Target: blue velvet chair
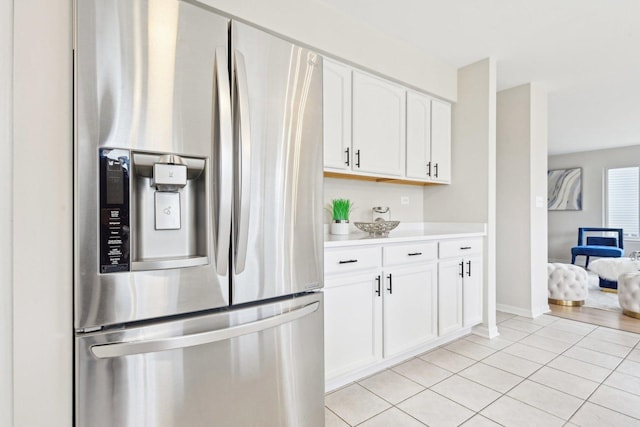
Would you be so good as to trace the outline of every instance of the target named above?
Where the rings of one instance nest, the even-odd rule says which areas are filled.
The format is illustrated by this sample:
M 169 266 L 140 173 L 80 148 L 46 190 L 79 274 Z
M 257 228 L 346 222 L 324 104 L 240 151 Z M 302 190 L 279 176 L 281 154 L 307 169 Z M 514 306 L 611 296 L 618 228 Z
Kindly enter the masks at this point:
M 586 257 L 586 261 L 585 268 L 588 267 L 590 257 L 614 257 L 612 258 L 622 257 L 624 252 L 623 247 L 623 229 L 613 228 L 599 228 L 587 227 L 579 228 L 578 241 L 578 245 L 571 248 L 572 259 L 571 263 L 574 264 L 577 256 L 581 255 Z M 600 235 L 594 236 L 586 236 L 586 245 L 584 240 L 585 234 L 590 232 L 600 233 Z M 603 236 L 604 233 L 617 233 L 617 237 Z

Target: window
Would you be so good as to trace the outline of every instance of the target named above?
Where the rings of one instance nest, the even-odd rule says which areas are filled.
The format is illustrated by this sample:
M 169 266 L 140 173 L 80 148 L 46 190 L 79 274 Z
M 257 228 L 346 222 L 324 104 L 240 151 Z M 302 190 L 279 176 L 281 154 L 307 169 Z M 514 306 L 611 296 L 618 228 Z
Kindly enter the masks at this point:
M 607 169 L 607 226 L 613 228 L 623 228 L 625 237 L 637 238 L 640 234 L 640 167 L 626 167 L 626 168 Z

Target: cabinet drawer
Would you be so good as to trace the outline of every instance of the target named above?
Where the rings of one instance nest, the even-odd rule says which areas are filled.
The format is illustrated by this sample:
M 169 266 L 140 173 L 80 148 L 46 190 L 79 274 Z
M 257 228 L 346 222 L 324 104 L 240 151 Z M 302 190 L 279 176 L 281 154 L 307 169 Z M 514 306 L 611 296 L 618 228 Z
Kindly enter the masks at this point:
M 482 238 L 468 238 L 464 239 L 444 240 L 439 242 L 439 257 L 442 258 L 465 256 L 472 254 L 478 254 L 482 252 L 483 247 Z
M 360 270 L 374 268 L 379 268 L 381 265 L 381 249 L 378 247 L 367 247 L 365 248 L 352 248 L 346 249 L 342 248 L 332 249 L 326 249 L 324 256 L 324 268 L 325 274 L 330 274 L 343 273 Z
M 430 260 L 435 260 L 437 257 L 437 242 L 419 242 L 421 243 L 399 245 L 395 246 L 387 246 L 383 247 L 383 263 L 385 266 L 405 264 L 422 262 Z

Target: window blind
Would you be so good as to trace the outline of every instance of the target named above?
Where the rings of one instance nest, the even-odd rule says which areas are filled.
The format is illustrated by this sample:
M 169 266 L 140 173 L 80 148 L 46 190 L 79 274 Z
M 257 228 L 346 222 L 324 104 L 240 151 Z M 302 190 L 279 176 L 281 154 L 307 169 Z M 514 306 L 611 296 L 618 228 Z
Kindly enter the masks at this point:
M 623 228 L 625 237 L 639 237 L 640 231 L 640 168 L 636 167 L 607 169 L 607 226 L 613 228 Z

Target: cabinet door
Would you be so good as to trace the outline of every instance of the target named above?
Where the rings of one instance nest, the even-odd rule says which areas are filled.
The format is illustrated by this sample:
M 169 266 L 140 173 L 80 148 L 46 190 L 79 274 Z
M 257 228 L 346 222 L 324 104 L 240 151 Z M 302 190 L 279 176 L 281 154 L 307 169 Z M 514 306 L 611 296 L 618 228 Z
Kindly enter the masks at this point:
M 436 100 L 432 100 L 431 107 L 431 179 L 437 182 L 450 183 L 451 177 L 451 104 Z
M 363 172 L 394 176 L 403 176 L 405 172 L 405 91 L 400 87 L 383 80 L 359 72 L 353 71 L 353 145 L 354 155 L 353 170 Z
M 462 328 L 463 317 L 462 308 L 463 289 L 462 284 L 462 259 L 452 259 L 454 260 L 440 261 L 438 265 L 438 328 L 439 336 L 443 336 Z
M 329 380 L 343 374 L 365 367 L 382 359 L 382 297 L 377 295 L 378 286 L 376 278 L 380 272 L 330 278 L 325 280 L 325 379 Z
M 483 309 L 483 269 L 481 257 L 471 257 L 464 260 L 463 296 L 463 326 L 467 327 L 482 323 Z
M 431 98 L 423 95 L 412 92 L 407 92 L 407 123 L 406 136 L 407 140 L 406 145 L 406 174 L 408 178 L 425 179 L 430 179 L 429 174 L 431 170 L 430 160 L 431 152 Z
M 323 66 L 323 119 L 324 165 L 325 169 L 344 170 L 351 170 L 351 145 L 351 69 L 343 65 L 324 59 Z
M 383 321 L 384 357 L 390 357 L 403 352 L 437 337 L 437 267 L 435 263 L 414 267 L 390 269 L 384 272 L 385 283 L 384 290 L 384 316 Z

